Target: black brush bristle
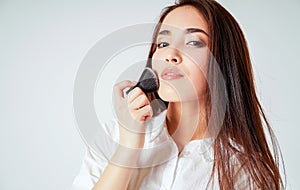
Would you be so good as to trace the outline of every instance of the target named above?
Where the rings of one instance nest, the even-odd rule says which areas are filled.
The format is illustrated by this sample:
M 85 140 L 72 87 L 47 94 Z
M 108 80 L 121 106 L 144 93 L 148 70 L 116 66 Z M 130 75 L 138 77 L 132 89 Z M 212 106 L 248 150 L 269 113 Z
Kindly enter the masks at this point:
M 151 68 L 147 67 L 146 67 L 143 72 L 138 82 L 135 86 L 130 88 L 130 89 L 126 91 L 126 95 L 127 94 L 133 89 L 136 87 L 142 88 L 141 89 L 142 91 L 146 93 L 154 92 L 158 90 L 159 86 L 159 82 L 158 78 L 156 74 Z

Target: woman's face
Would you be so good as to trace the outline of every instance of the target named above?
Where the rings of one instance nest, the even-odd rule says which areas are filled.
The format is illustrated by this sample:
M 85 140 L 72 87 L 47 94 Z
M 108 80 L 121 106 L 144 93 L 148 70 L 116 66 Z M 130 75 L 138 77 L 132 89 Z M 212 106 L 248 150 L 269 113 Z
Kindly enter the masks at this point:
M 208 61 L 208 57 L 210 52 L 208 46 L 209 39 L 208 35 L 208 27 L 206 22 L 202 15 L 197 10 L 197 9 L 191 6 L 185 6 L 174 9 L 166 16 L 159 31 L 156 43 L 157 43 L 157 48 L 153 55 L 152 66 L 157 73 L 160 80 L 160 87 L 158 91 L 159 96 L 164 100 L 170 102 L 179 102 L 188 101 L 205 98 L 207 86 L 206 77 Z

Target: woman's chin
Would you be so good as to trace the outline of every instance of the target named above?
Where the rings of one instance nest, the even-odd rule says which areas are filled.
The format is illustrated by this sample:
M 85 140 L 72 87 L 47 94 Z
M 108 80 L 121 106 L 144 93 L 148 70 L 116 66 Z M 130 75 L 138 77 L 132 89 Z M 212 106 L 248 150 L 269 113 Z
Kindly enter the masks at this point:
M 184 88 L 180 89 L 175 88 L 175 84 L 174 86 L 170 84 L 165 82 L 161 82 L 160 85 L 158 92 L 158 94 L 162 100 L 166 101 L 167 102 L 181 102 L 194 101 L 198 99 L 197 93 L 190 93 L 194 91 L 193 90 Z
M 162 100 L 166 101 L 167 102 L 180 102 L 179 94 L 178 93 L 176 89 L 170 85 L 166 84 L 168 83 L 162 82 L 161 82 L 158 92 L 158 94 Z

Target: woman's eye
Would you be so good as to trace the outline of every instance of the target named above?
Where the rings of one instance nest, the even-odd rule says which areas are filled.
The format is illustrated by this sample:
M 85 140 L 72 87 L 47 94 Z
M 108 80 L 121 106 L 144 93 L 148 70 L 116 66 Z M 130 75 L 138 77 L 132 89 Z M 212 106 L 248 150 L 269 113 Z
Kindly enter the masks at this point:
M 166 47 L 170 44 L 166 42 L 161 42 L 159 43 L 158 43 L 157 47 L 160 48 Z
M 205 43 L 201 41 L 191 41 L 186 44 L 189 45 L 199 47 L 204 47 L 205 45 Z

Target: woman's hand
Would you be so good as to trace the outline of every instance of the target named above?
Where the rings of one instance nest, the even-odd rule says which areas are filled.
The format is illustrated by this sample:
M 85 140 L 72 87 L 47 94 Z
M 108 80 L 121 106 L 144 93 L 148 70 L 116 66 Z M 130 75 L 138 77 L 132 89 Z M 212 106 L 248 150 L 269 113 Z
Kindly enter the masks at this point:
M 131 87 L 135 85 L 135 83 L 128 81 L 122 81 L 114 86 L 114 104 L 119 124 L 120 132 L 120 144 L 129 148 L 142 148 L 144 144 L 145 134 L 145 122 L 151 118 L 153 114 L 152 109 L 150 105 L 150 102 L 145 94 L 141 89 L 137 87 L 130 91 L 128 95 L 125 98 L 124 95 L 123 90 L 128 87 Z
M 109 189 L 128 189 L 128 185 L 132 175 L 133 167 L 139 158 L 140 152 L 140 148 L 143 148 L 144 144 L 145 136 L 145 122 L 152 117 L 152 109 L 149 101 L 146 96 L 139 87 L 135 88 L 125 97 L 124 96 L 123 90 L 128 87 L 133 87 L 135 83 L 128 81 L 124 81 L 119 83 L 114 86 L 114 105 L 116 113 L 118 118 L 120 133 L 120 144 L 118 148 L 103 172 L 100 178 L 92 190 Z

